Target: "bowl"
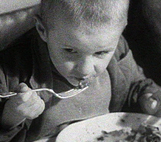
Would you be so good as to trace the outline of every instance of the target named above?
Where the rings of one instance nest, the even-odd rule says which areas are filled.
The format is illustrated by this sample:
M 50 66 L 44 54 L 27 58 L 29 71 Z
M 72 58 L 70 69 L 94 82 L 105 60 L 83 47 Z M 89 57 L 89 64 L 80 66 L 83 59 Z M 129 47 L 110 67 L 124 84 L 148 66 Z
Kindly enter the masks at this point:
M 150 115 L 148 115 L 137 113 L 110 113 L 108 114 L 96 117 L 86 120 L 71 124 L 63 130 L 61 131 L 57 137 L 56 142 L 91 142 L 102 134 L 102 131 L 110 132 L 111 131 L 118 130 L 129 127 L 133 129 L 138 129 L 139 125 L 143 123 L 154 126 L 158 127 L 161 131 L 161 119 Z

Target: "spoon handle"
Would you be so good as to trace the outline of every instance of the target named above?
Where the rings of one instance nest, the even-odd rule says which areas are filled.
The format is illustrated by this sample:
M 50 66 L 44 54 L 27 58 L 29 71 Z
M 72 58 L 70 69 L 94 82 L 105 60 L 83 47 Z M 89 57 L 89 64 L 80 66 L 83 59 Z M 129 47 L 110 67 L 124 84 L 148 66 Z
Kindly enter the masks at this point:
M 16 92 L 8 92 L 4 93 L 0 93 L 0 98 L 6 98 L 14 96 L 18 95 L 17 94 Z M 56 94 L 52 89 L 44 88 L 41 88 L 37 89 L 33 89 L 29 91 L 37 91 L 35 92 L 42 91 L 48 91 L 54 94 L 55 96 Z

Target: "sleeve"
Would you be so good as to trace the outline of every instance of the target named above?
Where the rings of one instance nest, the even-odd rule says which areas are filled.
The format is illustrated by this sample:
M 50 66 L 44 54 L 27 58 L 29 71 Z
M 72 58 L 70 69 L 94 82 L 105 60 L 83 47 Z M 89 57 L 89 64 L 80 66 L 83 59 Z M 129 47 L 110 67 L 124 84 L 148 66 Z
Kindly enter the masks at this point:
M 8 99 L 4 99 L 0 98 L 0 142 L 11 142 L 9 141 L 23 142 L 24 137 L 26 134 L 26 132 L 29 127 L 29 123 L 26 121 L 27 122 L 23 122 L 19 125 L 15 127 L 10 130 L 3 128 L 2 125 L 1 120 L 3 112 L 4 106 L 7 100 Z M 0 66 L 0 92 L 4 92 L 8 91 L 6 75 L 5 76 L 1 63 Z M 1 59 L 0 63 L 2 61 Z
M 152 97 L 156 99 L 158 102 L 159 103 L 158 108 L 152 112 L 151 113 L 151 114 L 155 114 L 160 107 L 161 109 L 161 87 L 155 83 L 152 79 L 148 78 L 146 78 L 141 67 L 137 65 L 137 64 L 135 61 L 131 51 L 128 46 L 128 45 L 125 40 L 122 41 L 125 46 L 120 46 L 118 53 L 116 57 L 117 57 L 118 64 L 127 81 L 128 81 L 129 86 L 129 90 L 127 100 L 125 104 L 124 108 L 130 108 L 130 111 L 134 112 L 147 113 L 149 113 L 143 108 L 141 107 L 144 105 L 140 105 L 139 98 L 144 94 L 148 93 L 152 93 L 153 95 Z M 122 48 L 123 47 L 125 48 Z
M 124 37 L 122 36 L 119 42 L 115 55 L 115 59 L 117 60 L 117 64 L 125 77 L 126 77 L 126 80 L 130 83 L 128 84 L 139 81 L 140 80 L 142 80 L 146 78 L 141 67 L 137 65 L 136 61 L 135 61 L 131 50 L 130 50 L 128 45 Z

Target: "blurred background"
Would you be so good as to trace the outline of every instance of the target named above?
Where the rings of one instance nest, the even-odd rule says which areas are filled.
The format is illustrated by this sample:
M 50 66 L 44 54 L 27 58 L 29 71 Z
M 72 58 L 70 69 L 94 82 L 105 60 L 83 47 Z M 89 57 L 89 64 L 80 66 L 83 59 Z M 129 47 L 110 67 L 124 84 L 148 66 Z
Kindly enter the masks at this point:
M 157 84 L 161 85 L 161 0 L 130 0 L 130 4 L 128 21 L 128 25 L 126 29 L 125 30 L 124 35 L 128 42 L 129 46 L 133 52 L 135 60 L 136 60 L 139 65 L 143 68 L 146 75 L 148 77 L 152 78 Z

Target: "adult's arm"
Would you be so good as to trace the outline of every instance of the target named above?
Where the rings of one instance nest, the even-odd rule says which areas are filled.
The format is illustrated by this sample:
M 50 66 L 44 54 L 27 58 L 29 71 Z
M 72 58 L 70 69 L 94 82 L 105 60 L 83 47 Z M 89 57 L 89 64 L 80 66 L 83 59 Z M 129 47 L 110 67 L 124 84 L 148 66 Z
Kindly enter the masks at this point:
M 38 13 L 39 9 L 39 5 L 36 5 L 25 9 L 23 9 L 9 13 L 7 13 L 0 15 L 0 51 L 4 49 L 14 40 L 29 30 L 33 27 L 34 27 L 34 15 Z
M 22 9 L 33 6 L 34 5 L 41 3 L 40 2 L 40 0 L 26 0 L 28 1 L 24 0 L 20 0 L 22 1 L 16 0 L 11 1 L 9 0 L 1 0 L 0 3 L 0 14 L 2 14 L 10 12 L 17 10 Z

